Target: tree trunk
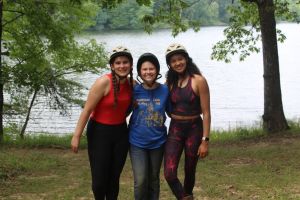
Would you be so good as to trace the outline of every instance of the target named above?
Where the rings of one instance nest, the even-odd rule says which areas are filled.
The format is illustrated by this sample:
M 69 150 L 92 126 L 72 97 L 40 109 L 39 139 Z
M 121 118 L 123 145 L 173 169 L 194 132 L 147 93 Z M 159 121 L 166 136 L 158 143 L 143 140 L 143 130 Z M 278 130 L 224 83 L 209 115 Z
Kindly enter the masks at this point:
M 39 90 L 35 90 L 33 96 L 31 100 L 31 102 L 28 109 L 26 118 L 21 131 L 20 134 L 21 139 L 24 139 L 25 131 L 27 127 L 29 119 L 30 119 L 31 110 L 33 106 L 33 104 L 36 98 L 38 91 Z
M 283 110 L 281 90 L 280 81 L 279 60 L 278 56 L 277 37 L 276 32 L 275 9 L 273 0 L 260 0 L 258 4 L 259 15 L 260 21 L 262 41 L 263 54 L 264 76 L 264 104 L 263 125 L 264 129 L 269 132 L 275 132 L 288 129 L 289 128 Z
M 3 90 L 3 81 L 2 60 L 2 25 L 3 7 L 3 2 L 4 1 L 0 0 L 0 56 L 1 54 L 0 61 L 0 144 L 3 140 L 3 107 L 4 103 Z

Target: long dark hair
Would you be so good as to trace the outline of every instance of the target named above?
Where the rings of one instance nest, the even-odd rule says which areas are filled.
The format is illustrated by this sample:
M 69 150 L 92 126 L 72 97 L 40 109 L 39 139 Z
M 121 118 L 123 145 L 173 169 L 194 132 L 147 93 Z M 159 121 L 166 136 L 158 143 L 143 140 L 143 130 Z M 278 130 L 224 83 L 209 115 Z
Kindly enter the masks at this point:
M 199 69 L 195 63 L 193 61 L 191 57 L 189 57 L 189 55 L 185 53 L 181 53 L 185 58 L 187 62 L 186 64 L 186 68 L 185 73 L 192 77 L 193 77 L 194 74 L 202 75 Z M 178 74 L 176 71 L 174 71 L 170 65 L 170 63 L 168 59 L 167 64 L 169 67 L 169 69 L 166 75 L 166 79 L 168 88 L 171 89 L 171 87 L 178 84 L 179 75 Z
M 117 96 L 120 90 L 120 87 L 119 82 L 116 77 L 116 74 L 114 70 L 111 70 L 112 76 L 113 89 L 114 95 L 114 108 L 118 107 L 117 106 L 118 100 Z M 131 67 L 130 73 L 129 84 L 130 84 L 131 94 L 133 91 L 133 74 L 132 69 Z M 133 62 L 132 61 L 132 57 L 127 56 L 132 66 Z M 115 59 L 113 59 L 113 61 L 111 62 L 111 66 L 112 65 Z M 132 96 L 134 95 L 131 95 L 131 103 L 133 98 Z

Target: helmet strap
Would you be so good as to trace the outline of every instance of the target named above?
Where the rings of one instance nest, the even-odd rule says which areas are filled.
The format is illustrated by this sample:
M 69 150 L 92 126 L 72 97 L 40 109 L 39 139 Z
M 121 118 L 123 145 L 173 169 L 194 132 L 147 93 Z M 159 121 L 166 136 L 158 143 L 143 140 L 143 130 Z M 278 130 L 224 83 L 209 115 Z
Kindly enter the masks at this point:
M 151 87 L 155 84 L 156 80 L 156 79 L 152 82 L 150 83 L 145 81 L 141 78 L 140 77 L 141 76 L 137 75 L 137 81 L 141 84 L 147 85 L 145 86 L 148 88 L 153 88 Z M 141 82 L 140 78 L 141 79 L 143 80 Z
M 158 74 L 156 78 L 157 81 L 159 79 L 163 76 L 160 74 Z
M 142 84 L 143 81 L 140 80 L 140 76 L 138 74 L 136 78 L 140 85 L 141 84 Z
M 146 82 L 141 78 L 142 80 L 141 82 L 140 77 L 141 76 L 137 75 L 137 81 L 141 84 L 145 84 L 148 88 L 152 88 L 153 86 L 156 82 L 156 80 L 160 79 L 162 76 L 161 74 L 158 74 L 156 78 L 152 83 Z

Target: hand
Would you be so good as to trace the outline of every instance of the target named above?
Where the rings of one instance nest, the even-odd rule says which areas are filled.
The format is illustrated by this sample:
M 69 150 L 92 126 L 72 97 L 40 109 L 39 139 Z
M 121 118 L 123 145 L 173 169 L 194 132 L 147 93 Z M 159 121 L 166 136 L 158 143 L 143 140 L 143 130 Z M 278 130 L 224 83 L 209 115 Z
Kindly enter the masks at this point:
M 205 158 L 208 154 L 208 141 L 202 141 L 200 146 L 199 147 L 197 155 L 201 157 L 199 158 Z
M 71 144 L 71 148 L 74 153 L 78 153 L 78 149 L 80 141 L 80 137 L 75 135 L 72 137 Z

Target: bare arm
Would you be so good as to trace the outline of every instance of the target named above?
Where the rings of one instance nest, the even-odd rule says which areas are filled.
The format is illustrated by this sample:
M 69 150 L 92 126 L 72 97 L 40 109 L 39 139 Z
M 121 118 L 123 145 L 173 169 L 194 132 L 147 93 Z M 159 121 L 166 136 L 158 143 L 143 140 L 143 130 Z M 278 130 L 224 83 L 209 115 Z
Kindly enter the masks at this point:
M 209 137 L 210 132 L 211 120 L 210 101 L 210 97 L 209 88 L 206 79 L 202 76 L 196 76 L 195 79 L 199 96 L 200 96 L 200 100 L 201 104 L 200 104 L 203 116 L 203 136 L 205 137 Z M 203 158 L 207 156 L 208 152 L 208 142 L 206 141 L 202 141 L 198 151 L 198 155 Z
M 98 78 L 92 86 L 90 90 L 83 110 L 81 113 L 74 132 L 71 143 L 71 147 L 73 152 L 77 153 L 81 135 L 86 125 L 90 115 L 95 108 L 97 104 L 102 98 L 103 96 L 107 95 L 108 92 L 110 88 L 110 81 L 108 77 L 104 76 L 99 78 Z
M 204 77 L 200 80 L 199 89 L 200 98 L 201 104 L 201 108 L 203 115 L 203 136 L 208 137 L 209 137 L 210 132 L 211 120 L 210 103 L 210 97 L 209 88 L 207 83 Z

